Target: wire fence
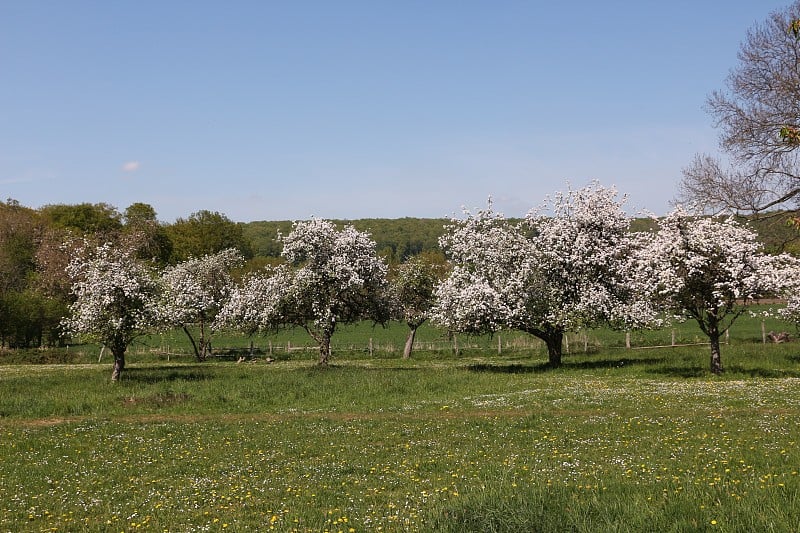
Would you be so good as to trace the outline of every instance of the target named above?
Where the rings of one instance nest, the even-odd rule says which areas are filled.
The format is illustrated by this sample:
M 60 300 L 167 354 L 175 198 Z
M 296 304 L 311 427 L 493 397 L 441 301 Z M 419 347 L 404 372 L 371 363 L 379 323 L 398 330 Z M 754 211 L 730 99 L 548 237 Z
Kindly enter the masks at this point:
M 618 332 L 597 334 L 592 330 L 564 334 L 562 348 L 565 354 L 595 353 L 612 350 L 638 350 L 709 345 L 708 338 L 699 332 L 688 336 L 685 331 L 672 329 L 653 332 Z M 536 337 L 515 332 L 478 337 L 458 335 L 432 340 L 418 340 L 413 344 L 414 352 L 460 355 L 465 353 L 488 355 L 524 352 L 531 353 L 546 352 L 546 344 Z M 242 338 L 236 343 L 225 342 L 212 346 L 211 355 L 220 358 L 272 358 L 276 359 L 312 357 L 319 353 L 319 346 L 309 338 L 306 342 L 295 340 L 280 341 L 261 337 Z M 372 338 L 350 340 L 343 334 L 344 340 L 332 339 L 331 350 L 333 354 L 358 354 L 371 357 L 383 357 L 402 356 L 406 340 Z M 194 356 L 193 352 L 180 342 L 173 344 L 162 342 L 158 344 L 140 343 L 130 348 L 129 354 L 152 354 L 169 358 L 176 357 Z M 786 332 L 768 332 L 762 321 L 760 341 L 765 344 L 776 342 L 790 342 L 793 337 Z M 731 338 L 729 330 L 720 341 L 730 345 Z M 758 341 L 751 333 L 748 342 Z

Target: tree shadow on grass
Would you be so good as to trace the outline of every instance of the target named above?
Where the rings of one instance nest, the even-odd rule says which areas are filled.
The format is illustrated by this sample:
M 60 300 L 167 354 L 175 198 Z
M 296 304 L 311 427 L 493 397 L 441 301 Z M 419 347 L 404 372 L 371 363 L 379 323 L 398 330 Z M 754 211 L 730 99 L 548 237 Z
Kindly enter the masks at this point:
M 199 365 L 178 365 L 174 366 L 162 366 L 155 368 L 129 368 L 125 369 L 120 380 L 126 382 L 133 382 L 150 384 L 181 381 L 192 382 L 209 380 L 214 378 L 214 374 Z
M 331 373 L 352 372 L 417 372 L 425 369 L 424 367 L 412 366 L 372 366 L 360 364 L 357 361 L 352 364 L 346 362 L 334 363 L 330 363 L 326 365 L 320 365 L 315 363 L 311 363 L 307 366 L 301 366 L 291 369 L 291 372 L 302 373 L 310 375 L 318 374 L 323 375 Z
M 800 377 L 800 370 L 759 368 L 747 368 L 737 365 L 731 365 L 724 368 L 722 377 L 733 378 L 771 378 L 775 379 L 784 378 L 795 378 Z M 651 370 L 652 373 L 669 377 L 688 378 L 694 378 L 709 377 L 713 375 L 708 367 L 684 367 L 672 366 Z
M 509 364 L 493 364 L 485 363 L 469 365 L 467 369 L 474 372 L 501 373 L 511 374 L 540 373 L 554 371 L 613 369 L 635 366 L 663 364 L 666 359 L 662 357 L 624 358 L 607 358 L 584 361 L 565 361 L 558 367 L 554 367 L 547 363 L 523 364 L 519 363 Z
M 800 369 L 766 368 L 747 368 L 736 365 L 730 365 L 725 370 L 726 374 L 740 375 L 757 378 L 795 378 L 800 377 Z
M 554 369 L 546 363 L 544 364 L 494 364 L 483 363 L 479 364 L 473 364 L 466 367 L 468 371 L 477 372 L 489 373 L 512 374 L 540 373 Z

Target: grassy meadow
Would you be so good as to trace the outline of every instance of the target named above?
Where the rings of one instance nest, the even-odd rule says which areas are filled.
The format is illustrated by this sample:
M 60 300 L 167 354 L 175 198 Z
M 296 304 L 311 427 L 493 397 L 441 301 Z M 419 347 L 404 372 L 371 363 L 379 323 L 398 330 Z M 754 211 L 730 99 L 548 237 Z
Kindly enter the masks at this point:
M 338 333 L 340 345 L 332 366 L 323 370 L 312 365 L 313 351 L 279 352 L 278 345 L 301 346 L 303 335 L 256 339 L 260 356 L 237 364 L 235 355 L 198 363 L 185 354 L 168 357 L 161 347 L 171 344 L 170 353 L 187 353 L 178 337 L 146 339 L 132 350 L 122 381 L 111 383 L 109 357 L 98 364 L 96 347 L 70 347 L 76 364 L 0 364 L 0 531 L 476 531 L 798 531 L 800 521 L 800 343 L 761 344 L 761 321 L 746 319 L 723 348 L 724 376 L 708 374 L 707 345 L 626 350 L 620 333 L 596 332 L 572 338 L 563 369 L 547 369 L 544 348 L 509 335 L 498 338 L 462 339 L 458 354 L 437 331 L 421 332 L 421 342 L 444 342 L 442 349 L 422 350 L 411 360 L 400 359 L 404 329 L 362 325 Z M 672 332 L 633 334 L 633 346 L 670 344 Z M 250 339 L 219 336 L 214 343 L 248 349 Z M 689 323 L 676 330 L 676 339 L 687 344 L 696 340 Z M 376 346 L 390 342 L 378 334 L 397 336 L 398 349 L 381 351 Z M 273 341 L 274 362 L 266 363 L 267 341 Z M 785 325 L 767 324 L 767 330 L 787 329 Z M 373 354 L 364 346 L 373 339 Z

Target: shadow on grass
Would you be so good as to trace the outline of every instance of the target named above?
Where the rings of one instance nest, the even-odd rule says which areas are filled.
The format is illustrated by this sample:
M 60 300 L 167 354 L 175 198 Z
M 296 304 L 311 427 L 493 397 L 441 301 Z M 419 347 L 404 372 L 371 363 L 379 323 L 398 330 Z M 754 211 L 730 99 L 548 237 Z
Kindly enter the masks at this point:
M 335 373 L 350 372 L 358 373 L 369 372 L 417 372 L 425 370 L 425 367 L 411 366 L 371 366 L 360 364 L 358 360 L 352 364 L 348 364 L 347 360 L 339 363 L 329 363 L 326 365 L 320 365 L 314 362 L 308 364 L 308 366 L 297 366 L 290 371 L 311 375 L 318 374 L 322 375 Z
M 584 361 L 564 361 L 560 367 L 554 367 L 547 363 L 525 364 L 516 363 L 512 364 L 474 364 L 467 367 L 469 371 L 480 372 L 513 374 L 536 373 L 555 371 L 611 369 L 635 366 L 645 366 L 662 364 L 667 360 L 662 357 L 644 357 L 642 358 L 607 358 Z
M 757 368 L 747 368 L 737 365 L 731 365 L 727 367 L 723 366 L 723 372 L 722 377 L 733 378 L 795 378 L 800 377 L 800 370 Z M 672 366 L 650 370 L 650 372 L 663 376 L 683 378 L 693 378 L 708 377 L 713 375 L 708 367 L 682 367 Z
M 162 366 L 155 368 L 125 368 L 120 381 L 144 383 L 150 384 L 168 382 L 183 381 L 192 382 L 209 380 L 214 378 L 213 373 L 199 365 L 183 365 L 179 366 Z
M 507 374 L 515 374 L 538 373 L 555 369 L 546 363 L 533 365 L 521 364 L 473 364 L 466 367 L 468 371 L 477 372 Z
M 747 368 L 735 365 L 731 365 L 725 369 L 725 373 L 737 375 L 742 375 L 750 377 L 767 378 L 795 378 L 800 377 L 800 369 L 756 368 Z

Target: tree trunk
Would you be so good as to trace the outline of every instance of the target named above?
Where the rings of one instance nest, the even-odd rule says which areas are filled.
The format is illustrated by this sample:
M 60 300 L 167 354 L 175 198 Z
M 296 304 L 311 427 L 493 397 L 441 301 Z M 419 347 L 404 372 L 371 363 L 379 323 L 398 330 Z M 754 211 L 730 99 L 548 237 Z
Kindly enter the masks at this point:
M 561 366 L 562 362 L 562 346 L 564 335 L 563 329 L 549 328 L 542 330 L 531 330 L 529 333 L 539 338 L 545 342 L 548 352 L 548 365 L 553 368 L 557 368 Z
M 210 352 L 210 342 L 206 339 L 205 330 L 205 323 L 204 318 L 201 314 L 200 321 L 200 356 L 201 360 L 206 360 Z
M 723 371 L 721 360 L 720 341 L 719 342 L 720 334 L 715 330 L 713 334 L 709 333 L 711 348 L 710 368 L 711 372 L 718 375 L 722 373 Z
M 709 312 L 704 321 L 697 320 L 702 329 L 709 338 L 711 350 L 710 363 L 710 371 L 718 375 L 722 373 L 723 369 L 721 360 L 720 341 L 721 334 L 719 330 L 719 320 L 716 314 Z
M 548 334 L 544 340 L 548 350 L 548 363 L 550 367 L 557 368 L 561 366 L 562 362 L 562 353 L 563 331 L 553 331 Z
M 320 338 L 319 343 L 319 359 L 318 364 L 321 366 L 327 366 L 331 355 L 330 342 L 331 337 L 329 334 L 325 334 Z
M 410 330 L 404 347 L 403 358 L 406 359 L 410 358 L 412 353 L 415 336 L 417 330 L 417 326 L 409 326 Z
M 183 325 L 182 328 L 185 333 L 189 339 L 191 343 L 197 360 L 199 361 L 201 360 L 201 356 L 196 343 L 193 337 L 186 326 L 187 325 Z
M 126 346 L 120 347 L 112 347 L 112 353 L 114 357 L 114 363 L 111 377 L 112 381 L 118 381 L 125 366 L 125 352 Z

